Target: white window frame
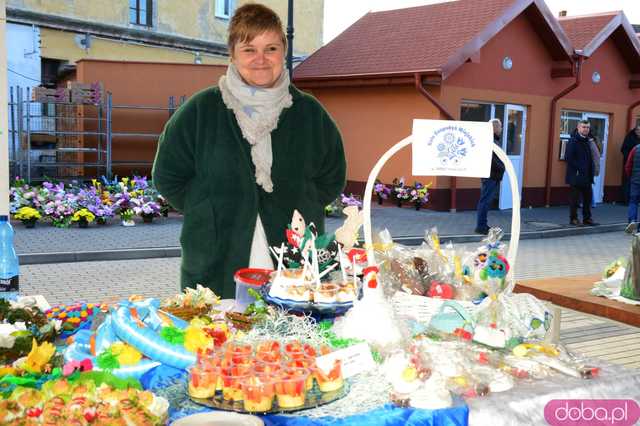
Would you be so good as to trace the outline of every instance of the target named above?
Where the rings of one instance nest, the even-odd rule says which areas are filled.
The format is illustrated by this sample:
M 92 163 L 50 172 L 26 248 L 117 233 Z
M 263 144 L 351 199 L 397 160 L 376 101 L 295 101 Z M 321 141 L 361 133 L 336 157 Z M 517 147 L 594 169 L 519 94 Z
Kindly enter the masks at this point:
M 217 18 L 228 19 L 232 16 L 235 9 L 235 0 L 215 0 L 215 15 Z M 227 13 L 225 13 L 225 5 L 227 8 Z

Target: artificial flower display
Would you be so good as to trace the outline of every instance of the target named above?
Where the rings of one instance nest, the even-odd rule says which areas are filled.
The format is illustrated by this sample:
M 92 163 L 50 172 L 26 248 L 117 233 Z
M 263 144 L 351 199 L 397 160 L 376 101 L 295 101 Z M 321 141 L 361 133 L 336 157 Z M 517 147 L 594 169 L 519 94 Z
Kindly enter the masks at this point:
M 35 223 L 39 219 L 42 217 L 39 211 L 32 207 L 25 206 L 20 208 L 19 208 L 14 216 L 17 219 L 23 222 L 23 224 Z
M 95 215 L 85 208 L 82 208 L 74 213 L 72 219 L 70 219 L 74 222 L 79 222 L 84 221 L 90 223 L 94 221 L 95 219 Z
M 26 371 L 33 373 L 39 373 L 43 372 L 43 368 L 47 365 L 56 351 L 55 346 L 49 342 L 43 342 L 40 346 L 34 338 L 32 341 L 32 347 L 31 351 L 24 362 L 22 366 Z

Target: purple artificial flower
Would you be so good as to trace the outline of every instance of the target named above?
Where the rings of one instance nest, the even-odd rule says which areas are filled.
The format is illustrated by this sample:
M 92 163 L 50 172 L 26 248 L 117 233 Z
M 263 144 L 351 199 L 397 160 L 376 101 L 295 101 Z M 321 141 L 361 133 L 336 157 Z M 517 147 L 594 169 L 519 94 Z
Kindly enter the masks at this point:
M 134 176 L 132 180 L 134 187 L 135 190 L 143 190 L 149 187 L 147 180 L 147 176 Z

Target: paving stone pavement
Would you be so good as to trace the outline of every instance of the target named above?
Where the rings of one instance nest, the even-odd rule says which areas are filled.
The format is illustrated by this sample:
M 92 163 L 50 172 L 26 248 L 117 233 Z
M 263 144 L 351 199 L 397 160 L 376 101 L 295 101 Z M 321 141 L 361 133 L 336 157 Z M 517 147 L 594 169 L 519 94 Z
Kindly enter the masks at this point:
M 133 256 L 143 257 L 139 250 L 146 250 L 150 257 L 161 257 L 165 255 L 179 256 L 179 236 L 182 223 L 182 216 L 172 214 L 169 218 L 156 218 L 152 224 L 143 224 L 139 222 L 133 227 L 121 227 L 115 219 L 106 226 L 91 225 L 87 230 L 77 228 L 59 229 L 43 223 L 38 225 L 33 229 L 26 229 L 19 223 L 14 223 L 15 235 L 15 246 L 19 255 L 77 253 L 93 252 L 95 256 L 90 259 L 103 260 L 98 254 L 108 251 L 114 251 L 108 259 L 127 259 Z M 410 208 L 380 207 L 376 205 L 372 210 L 372 222 L 374 230 L 388 228 L 393 237 L 401 239 L 405 237 L 413 238 L 414 245 L 422 239 L 426 230 L 436 226 L 442 237 L 452 237 L 461 242 L 469 240 L 479 241 L 480 237 L 473 234 L 475 223 L 475 211 L 465 211 L 453 213 L 424 210 L 416 211 Z M 573 234 L 603 230 L 623 229 L 626 219 L 626 206 L 609 204 L 603 204 L 594 210 L 594 218 L 601 223 L 603 227 L 591 227 L 577 228 L 568 226 L 568 207 L 564 206 L 559 207 L 526 209 L 521 210 L 521 229 L 524 234 L 528 233 L 535 237 L 544 237 L 543 232 L 562 231 Z M 494 210 L 489 213 L 489 223 L 493 226 L 499 226 L 508 233 L 511 228 L 511 210 L 503 211 Z M 343 219 L 330 217 L 326 221 L 327 231 L 333 231 L 343 223 Z M 81 260 L 76 258 L 51 257 L 53 261 L 66 261 Z M 176 248 L 171 254 L 157 252 L 159 248 Z M 126 250 L 138 251 L 128 256 Z

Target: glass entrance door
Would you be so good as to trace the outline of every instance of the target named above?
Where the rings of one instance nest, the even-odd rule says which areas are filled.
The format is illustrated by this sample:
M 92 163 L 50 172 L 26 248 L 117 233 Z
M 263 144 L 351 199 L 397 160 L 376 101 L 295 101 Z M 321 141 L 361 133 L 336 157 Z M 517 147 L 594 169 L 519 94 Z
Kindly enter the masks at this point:
M 600 152 L 600 159 L 599 176 L 594 177 L 593 192 L 593 199 L 594 203 L 603 203 L 605 171 L 608 135 L 608 115 L 595 113 L 584 113 L 582 117 L 590 122 L 590 129 L 592 134 L 595 139 Z
M 519 188 L 518 189 L 519 193 L 522 194 L 522 185 L 525 145 L 526 121 L 526 107 L 521 105 L 515 105 L 507 104 L 505 107 L 503 124 L 502 147 L 506 153 L 514 167 Z M 511 186 L 508 178 L 506 174 L 500 186 L 499 209 L 511 209 L 513 205 L 511 190 Z

